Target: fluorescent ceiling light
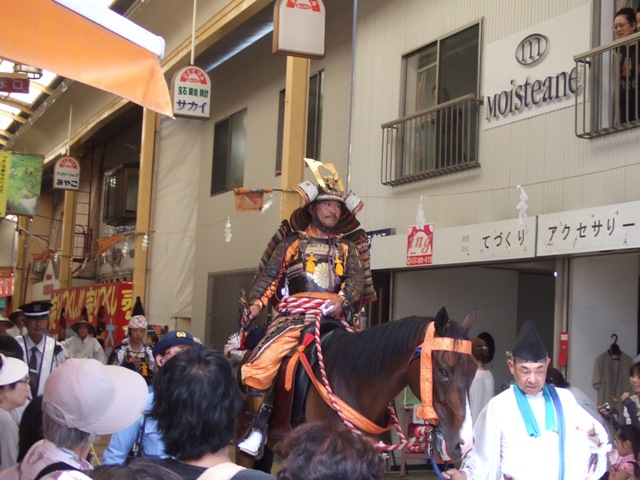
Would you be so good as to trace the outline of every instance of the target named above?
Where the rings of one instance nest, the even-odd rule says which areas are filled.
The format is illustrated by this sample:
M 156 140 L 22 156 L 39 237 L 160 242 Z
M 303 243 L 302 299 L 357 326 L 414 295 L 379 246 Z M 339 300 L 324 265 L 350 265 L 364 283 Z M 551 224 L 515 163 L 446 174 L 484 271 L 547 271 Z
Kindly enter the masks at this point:
M 53 0 L 57 3 L 75 12 L 134 43 L 154 53 L 160 58 L 164 57 L 165 44 L 164 39 L 144 29 L 138 25 L 110 9 L 101 3 L 94 0 Z

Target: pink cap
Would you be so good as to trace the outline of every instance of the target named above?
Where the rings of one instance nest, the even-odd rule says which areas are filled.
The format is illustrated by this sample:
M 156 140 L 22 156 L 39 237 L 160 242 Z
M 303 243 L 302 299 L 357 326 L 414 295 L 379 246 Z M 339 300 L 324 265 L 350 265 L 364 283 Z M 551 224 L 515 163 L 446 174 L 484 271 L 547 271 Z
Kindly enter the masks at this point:
M 102 435 L 117 432 L 132 424 L 141 414 L 146 405 L 148 396 L 148 388 L 143 377 L 134 371 L 118 366 L 106 366 L 94 359 L 68 359 L 50 374 L 45 384 L 43 399 L 43 408 L 54 421 L 66 427 L 75 428 L 87 433 Z

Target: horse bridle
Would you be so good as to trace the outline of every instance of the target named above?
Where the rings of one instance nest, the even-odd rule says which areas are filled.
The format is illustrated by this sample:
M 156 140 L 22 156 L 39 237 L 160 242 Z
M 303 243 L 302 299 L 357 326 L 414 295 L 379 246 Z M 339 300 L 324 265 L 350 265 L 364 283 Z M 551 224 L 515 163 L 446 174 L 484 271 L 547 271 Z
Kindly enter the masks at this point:
M 472 351 L 471 341 L 462 339 L 456 339 L 449 337 L 436 337 L 434 322 L 430 322 L 427 327 L 424 341 L 422 345 L 420 356 L 420 390 L 421 404 L 417 409 L 416 414 L 428 423 L 435 426 L 439 425 L 439 418 L 433 406 L 433 381 L 432 358 L 433 351 L 447 351 L 461 353 L 470 355 Z

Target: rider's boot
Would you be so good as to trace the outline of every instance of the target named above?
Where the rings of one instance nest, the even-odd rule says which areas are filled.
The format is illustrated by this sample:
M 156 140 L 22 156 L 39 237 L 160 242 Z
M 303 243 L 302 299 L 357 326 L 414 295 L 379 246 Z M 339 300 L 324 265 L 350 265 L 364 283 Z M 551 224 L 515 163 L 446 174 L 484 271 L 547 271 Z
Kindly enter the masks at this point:
M 247 393 L 247 401 L 249 412 L 256 418 L 245 437 L 237 445 L 237 449 L 245 455 L 258 459 L 262 456 L 269 420 L 273 407 L 270 394 L 270 390 L 256 390 L 250 388 Z

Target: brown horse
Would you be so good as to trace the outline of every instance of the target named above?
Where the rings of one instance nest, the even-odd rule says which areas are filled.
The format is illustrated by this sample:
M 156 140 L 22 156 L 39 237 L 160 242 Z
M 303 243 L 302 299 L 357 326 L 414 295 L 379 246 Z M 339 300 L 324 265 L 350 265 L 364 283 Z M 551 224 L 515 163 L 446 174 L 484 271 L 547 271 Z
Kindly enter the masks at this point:
M 425 317 L 412 317 L 390 322 L 356 333 L 339 330 L 334 331 L 330 340 L 322 349 L 326 371 L 331 387 L 336 396 L 372 422 L 383 427 L 388 424 L 387 406 L 408 386 L 421 399 L 421 361 L 415 350 L 424 342 L 428 324 L 434 321 L 434 338 L 445 337 L 462 340 L 467 339 L 465 331 L 459 324 L 449 319 L 446 309 L 442 308 L 434 319 Z M 439 441 L 433 446 L 443 458 L 456 461 L 462 458 L 471 445 L 471 422 L 468 403 L 468 392 L 476 370 L 476 365 L 468 354 L 452 351 L 432 349 L 432 404 L 438 419 Z M 308 388 L 305 405 L 305 421 L 338 419 L 338 414 L 325 402 L 313 385 Z M 386 434 L 368 436 L 388 442 L 390 435 Z M 238 463 L 247 464 L 247 458 L 237 454 Z M 317 364 L 314 368 L 316 378 L 320 378 Z M 239 426 L 246 425 L 246 416 Z M 268 442 L 268 446 L 274 446 L 274 442 Z

